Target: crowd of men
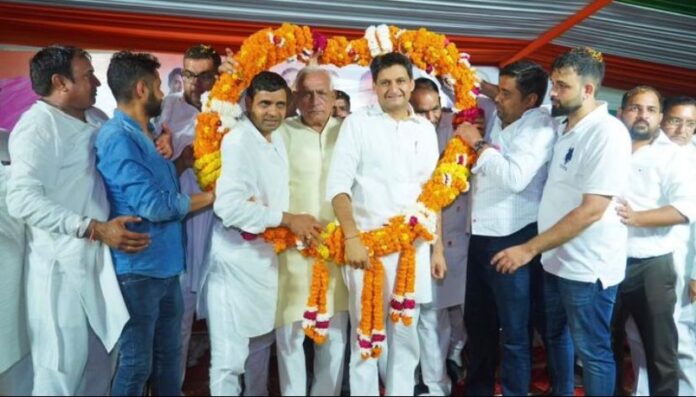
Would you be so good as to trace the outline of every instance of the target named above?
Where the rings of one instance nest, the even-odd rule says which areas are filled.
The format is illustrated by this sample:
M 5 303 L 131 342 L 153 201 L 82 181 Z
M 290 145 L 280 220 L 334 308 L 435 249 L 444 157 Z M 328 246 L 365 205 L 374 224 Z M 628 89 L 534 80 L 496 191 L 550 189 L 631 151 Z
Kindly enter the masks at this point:
M 112 56 L 106 80 L 119 106 L 111 119 L 94 107 L 98 82 L 88 53 L 76 47 L 51 46 L 38 51 L 29 64 L 33 90 L 42 98 L 24 114 L 9 136 L 10 165 L 0 167 L 0 256 L 4 272 L 0 285 L 0 394 L 72 395 L 180 395 L 194 317 L 207 319 L 211 348 L 210 387 L 211 395 L 267 395 L 271 348 L 275 342 L 281 395 L 341 395 L 345 373 L 351 395 L 389 395 L 411 395 L 421 380 L 430 395 L 451 395 L 453 378 L 466 367 L 466 394 L 493 395 L 498 372 L 503 395 L 526 395 L 530 390 L 534 333 L 544 342 L 552 394 L 573 395 L 576 362 L 581 366 L 586 395 L 624 394 L 623 358 L 628 343 L 636 375 L 636 394 L 693 395 L 696 391 L 696 227 L 696 187 L 691 166 L 696 163 L 696 100 L 687 96 L 664 98 L 653 88 L 640 85 L 626 92 L 615 118 L 597 97 L 606 67 L 596 51 L 580 47 L 558 56 L 548 73 L 536 63 L 522 60 L 501 68 L 499 85 L 482 84 L 479 119 L 453 128 L 453 114 L 440 106 L 440 84 L 428 78 L 414 79 L 410 60 L 397 52 L 376 56 L 370 66 L 377 104 L 351 112 L 349 96 L 334 89 L 330 72 L 310 64 L 299 72 L 291 88 L 279 74 L 264 71 L 253 78 L 243 97 L 245 114 L 221 143 L 221 172 L 214 192 L 201 192 L 192 169 L 195 120 L 219 74 L 234 68 L 209 46 L 197 45 L 185 51 L 181 73 L 183 91 L 163 96 L 158 60 L 150 54 L 121 51 Z M 472 171 L 472 187 L 439 215 L 438 236 L 434 243 L 416 242 L 416 304 L 412 326 L 386 321 L 386 344 L 380 360 L 362 360 L 358 335 L 364 272 L 371 260 L 359 233 L 375 229 L 413 205 L 449 140 L 456 136 L 476 150 L 478 156 Z M 258 235 L 270 227 L 285 226 L 306 244 L 318 244 L 322 228 L 337 218 L 345 238 L 345 265 L 330 267 L 327 303 L 330 326 L 326 343 L 315 346 L 308 366 L 302 320 L 310 285 L 313 261 L 292 250 L 279 255 Z M 384 308 L 394 287 L 398 256 L 384 256 Z M 550 82 L 551 107 L 542 106 Z

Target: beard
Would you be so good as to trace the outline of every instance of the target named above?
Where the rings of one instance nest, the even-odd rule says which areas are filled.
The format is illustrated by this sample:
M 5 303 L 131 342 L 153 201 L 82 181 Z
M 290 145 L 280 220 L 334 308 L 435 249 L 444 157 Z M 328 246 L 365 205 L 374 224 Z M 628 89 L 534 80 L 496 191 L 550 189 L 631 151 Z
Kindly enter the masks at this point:
M 581 101 L 576 101 L 578 102 L 566 104 L 561 104 L 560 102 L 556 105 L 552 105 L 551 112 L 551 117 L 567 116 L 572 113 L 578 110 L 582 105 Z
M 651 128 L 647 122 L 641 120 L 634 123 L 629 130 L 630 135 L 632 140 L 637 141 L 641 141 L 652 140 L 656 134 L 659 128 L 657 127 Z
M 162 106 L 162 100 L 155 97 L 153 92 L 151 91 L 145 104 L 145 111 L 146 115 L 150 118 L 155 118 L 161 115 L 162 109 L 161 104 Z

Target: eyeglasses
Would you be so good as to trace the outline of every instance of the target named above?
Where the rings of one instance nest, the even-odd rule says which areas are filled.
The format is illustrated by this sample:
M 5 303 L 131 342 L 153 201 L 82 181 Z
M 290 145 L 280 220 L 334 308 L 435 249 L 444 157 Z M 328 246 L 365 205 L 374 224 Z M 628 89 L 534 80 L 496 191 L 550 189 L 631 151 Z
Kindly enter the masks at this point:
M 696 120 L 685 120 L 675 117 L 671 117 L 666 120 L 666 122 L 669 126 L 676 127 L 684 126 L 688 129 L 696 129 Z
M 184 70 L 182 74 L 183 78 L 189 82 L 197 80 L 203 83 L 210 83 L 214 81 L 216 76 L 213 72 L 204 72 L 196 74 L 188 70 Z

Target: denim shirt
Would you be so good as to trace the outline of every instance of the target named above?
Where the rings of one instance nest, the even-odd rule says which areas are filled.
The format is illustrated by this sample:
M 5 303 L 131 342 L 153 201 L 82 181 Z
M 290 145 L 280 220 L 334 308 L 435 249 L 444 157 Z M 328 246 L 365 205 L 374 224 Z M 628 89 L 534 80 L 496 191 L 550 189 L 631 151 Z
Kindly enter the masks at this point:
M 95 145 L 97 160 L 97 167 L 104 180 L 110 204 L 110 219 L 124 215 L 132 215 L 142 218 L 142 222 L 129 224 L 128 229 L 135 232 L 149 233 L 151 241 L 146 249 L 136 254 L 132 254 L 113 249 L 112 254 L 117 275 L 135 274 L 158 278 L 165 278 L 179 274 L 185 266 L 184 238 L 182 221 L 190 207 L 190 197 L 180 193 L 178 179 L 173 164 L 161 156 L 156 149 L 154 142 L 148 139 L 137 122 L 117 109 L 113 118 L 104 124 L 98 133 Z

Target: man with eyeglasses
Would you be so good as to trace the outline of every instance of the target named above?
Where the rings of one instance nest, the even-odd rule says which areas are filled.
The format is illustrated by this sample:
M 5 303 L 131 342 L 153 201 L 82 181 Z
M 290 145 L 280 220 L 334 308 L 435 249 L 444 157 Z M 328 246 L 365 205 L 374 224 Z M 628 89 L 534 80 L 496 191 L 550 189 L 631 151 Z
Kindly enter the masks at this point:
M 632 142 L 631 172 L 629 178 L 629 188 L 625 197 L 620 200 L 616 210 L 623 223 L 628 226 L 628 240 L 626 277 L 619 287 L 613 316 L 614 340 L 614 350 L 617 363 L 623 363 L 623 332 L 628 316 L 633 317 L 645 350 L 650 395 L 679 395 L 679 365 L 677 355 L 677 331 L 673 315 L 677 296 L 675 292 L 679 269 L 673 255 L 680 241 L 675 236 L 675 225 L 691 223 L 696 215 L 696 193 L 690 180 L 690 174 L 686 154 L 660 130 L 662 114 L 660 93 L 650 86 L 639 86 L 627 92 L 622 99 L 622 105 L 617 114 L 629 130 Z
M 677 272 L 676 290 L 677 300 L 674 312 L 674 320 L 676 324 L 678 339 L 677 352 L 679 364 L 679 396 L 688 396 L 696 394 L 696 239 L 696 224 L 680 225 L 674 227 L 674 233 L 678 242 L 673 253 L 675 268 Z M 683 148 L 687 153 L 689 164 L 696 164 L 696 143 L 693 139 L 696 126 L 696 99 L 687 96 L 667 97 L 663 102 L 663 118 L 661 124 L 662 130 L 670 140 Z M 649 395 L 648 376 L 646 366 L 645 353 L 636 329 L 628 324 L 627 329 L 636 376 L 635 395 Z

